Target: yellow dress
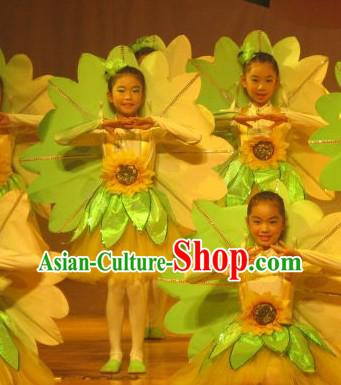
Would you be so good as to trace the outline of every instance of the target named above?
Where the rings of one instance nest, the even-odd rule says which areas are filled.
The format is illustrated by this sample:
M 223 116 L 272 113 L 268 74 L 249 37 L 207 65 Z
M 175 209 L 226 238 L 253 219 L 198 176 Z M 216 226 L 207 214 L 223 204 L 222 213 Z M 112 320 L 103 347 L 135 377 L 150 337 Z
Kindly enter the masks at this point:
M 117 167 L 122 163 L 130 162 L 133 167 L 140 167 L 139 174 L 154 175 L 157 143 L 179 140 L 186 144 L 194 144 L 201 139 L 200 134 L 161 117 L 153 117 L 157 124 L 152 129 L 147 131 L 135 130 L 116 129 L 114 136 L 107 133 L 99 128 L 102 122 L 98 121 L 71 129 L 55 137 L 59 144 L 98 145 L 102 146 L 103 158 L 103 182 L 110 194 L 119 195 L 134 195 L 129 191 L 130 185 L 122 185 L 116 181 Z M 114 256 L 122 256 L 123 251 L 134 252 L 136 256 L 163 256 L 169 259 L 173 259 L 172 248 L 174 241 L 190 234 L 191 230 L 176 223 L 169 214 L 166 223 L 166 233 L 163 242 L 154 242 L 146 229 L 138 229 L 132 221 L 127 222 L 122 235 L 113 246 L 107 247 L 104 242 L 100 224 L 92 231 L 84 230 L 80 236 L 72 243 L 69 254 L 75 256 L 89 256 L 90 260 L 95 260 L 98 254 L 104 250 L 111 250 Z M 107 275 L 96 269 L 92 269 L 91 273 L 69 273 L 70 278 L 86 282 L 94 282 L 99 279 L 107 277 Z M 152 278 L 158 272 L 143 273 L 131 272 L 115 273 L 111 272 L 108 274 L 114 274 L 115 278 L 126 280 Z M 145 191 L 156 183 L 146 177 L 146 180 L 138 181 Z M 105 169 L 111 170 L 111 174 L 105 180 Z M 92 131 L 82 136 L 83 129 Z M 155 227 L 160 226 L 156 222 Z
M 239 284 L 239 293 L 241 313 L 237 319 L 227 326 L 217 338 L 206 348 L 191 360 L 189 364 L 174 375 L 170 381 L 172 385 L 280 385 L 332 385 L 341 383 L 341 359 L 337 356 L 317 336 L 315 340 L 322 344 L 324 348 L 300 331 L 304 330 L 309 333 L 301 323 L 297 322 L 294 311 L 295 285 L 298 277 L 296 273 L 246 273 L 241 274 L 241 280 Z M 286 347 L 276 351 L 279 347 L 280 333 L 286 327 L 288 331 L 288 339 Z M 268 340 L 276 333 L 275 343 Z M 337 330 L 337 325 L 333 325 L 333 329 Z M 322 310 L 320 317 L 325 316 Z
M 26 191 L 26 183 L 33 178 L 32 174 L 22 169 L 17 162 L 18 156 L 18 143 L 27 143 L 37 139 L 37 127 L 42 117 L 38 115 L 9 114 L 11 124 L 0 132 L 0 162 L 1 166 L 0 173 L 0 247 L 25 253 L 29 252 L 33 254 L 42 255 L 43 251 L 49 249 L 40 234 L 39 228 L 33 213 Z

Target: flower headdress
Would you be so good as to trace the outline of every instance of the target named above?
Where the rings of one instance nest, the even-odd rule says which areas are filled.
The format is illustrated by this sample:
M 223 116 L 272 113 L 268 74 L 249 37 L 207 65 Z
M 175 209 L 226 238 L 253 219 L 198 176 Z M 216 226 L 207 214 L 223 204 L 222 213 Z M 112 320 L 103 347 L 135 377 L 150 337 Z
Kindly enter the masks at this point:
M 117 58 L 112 61 L 110 60 L 104 61 L 103 63 L 105 70 L 105 76 L 107 81 L 109 81 L 111 77 L 115 76 L 117 73 L 119 71 L 124 68 L 128 66 L 128 65 L 124 60 Z
M 160 37 L 156 35 L 149 35 L 151 36 L 146 36 L 138 38 L 130 47 L 135 54 L 144 48 L 151 48 L 157 51 L 163 51 L 167 48 L 166 47 L 164 43 Z

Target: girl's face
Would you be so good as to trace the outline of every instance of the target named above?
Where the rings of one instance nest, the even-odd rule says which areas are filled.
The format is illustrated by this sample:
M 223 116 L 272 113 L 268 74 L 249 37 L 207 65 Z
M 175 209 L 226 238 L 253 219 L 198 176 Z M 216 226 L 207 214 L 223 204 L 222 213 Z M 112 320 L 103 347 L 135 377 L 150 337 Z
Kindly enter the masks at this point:
M 245 89 L 252 103 L 258 107 L 261 107 L 268 103 L 271 98 L 276 90 L 279 82 L 279 78 L 276 73 L 271 63 L 263 62 L 253 62 L 247 73 L 241 77 L 241 81 L 242 85 Z
M 144 93 L 143 86 L 140 81 L 135 75 L 131 74 L 121 74 L 115 81 L 112 88 L 112 92 L 108 94 L 108 99 L 113 105 L 115 109 L 116 113 L 118 117 L 132 117 L 136 116 L 138 111 L 142 105 L 144 100 Z
M 266 201 L 260 201 L 255 204 L 252 208 L 251 212 L 247 219 L 247 222 L 250 233 L 255 241 L 257 245 L 263 248 L 268 248 L 272 245 L 277 243 L 285 227 L 285 219 L 280 212 L 278 204 L 276 202 Z

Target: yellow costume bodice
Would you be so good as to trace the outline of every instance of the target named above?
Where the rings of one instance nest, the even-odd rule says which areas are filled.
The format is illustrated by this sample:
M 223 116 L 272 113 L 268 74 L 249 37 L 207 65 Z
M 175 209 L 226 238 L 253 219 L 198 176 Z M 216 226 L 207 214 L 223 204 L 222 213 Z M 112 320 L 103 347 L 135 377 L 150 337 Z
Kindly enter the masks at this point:
M 268 120 L 263 119 L 255 121 L 251 121 L 247 122 L 252 126 L 248 127 L 245 125 L 238 124 L 238 132 L 241 146 L 245 141 L 259 136 L 266 137 L 276 136 L 278 140 L 284 141 L 291 127 L 290 123 L 283 123 L 279 125 L 274 128 L 270 127 L 275 123 Z M 259 114 L 279 113 L 280 109 L 272 107 L 271 103 L 259 108 L 252 104 L 248 108 L 241 110 L 242 114 L 250 116 L 255 116 Z
M 239 284 L 239 292 L 242 310 L 243 312 L 246 307 L 250 306 L 251 302 L 264 303 L 270 303 L 275 302 L 275 307 L 280 306 L 283 313 L 283 323 L 290 324 L 293 322 L 293 313 L 294 279 L 294 273 L 281 273 L 283 272 L 272 273 L 268 271 L 262 273 L 254 271 L 253 273 L 245 272 L 240 275 L 241 280 Z M 269 249 L 259 254 L 268 258 L 277 254 L 271 249 Z

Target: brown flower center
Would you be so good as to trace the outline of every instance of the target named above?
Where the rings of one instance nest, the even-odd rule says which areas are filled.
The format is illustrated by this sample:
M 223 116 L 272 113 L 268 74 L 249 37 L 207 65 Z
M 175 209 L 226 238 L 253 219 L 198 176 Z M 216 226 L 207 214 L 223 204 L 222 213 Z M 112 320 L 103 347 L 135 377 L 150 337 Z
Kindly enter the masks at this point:
M 277 314 L 276 310 L 272 304 L 270 303 L 261 303 L 257 305 L 256 305 L 253 310 L 253 317 L 259 325 L 267 325 L 273 322 L 276 318 L 276 314 Z
M 253 148 L 253 152 L 256 158 L 263 161 L 268 160 L 273 156 L 274 152 L 274 147 L 272 142 L 270 141 L 262 140 L 255 144 Z
M 118 182 L 126 186 L 128 186 L 136 182 L 136 181 L 138 177 L 138 170 L 132 165 L 120 165 L 118 170 L 115 175 Z

